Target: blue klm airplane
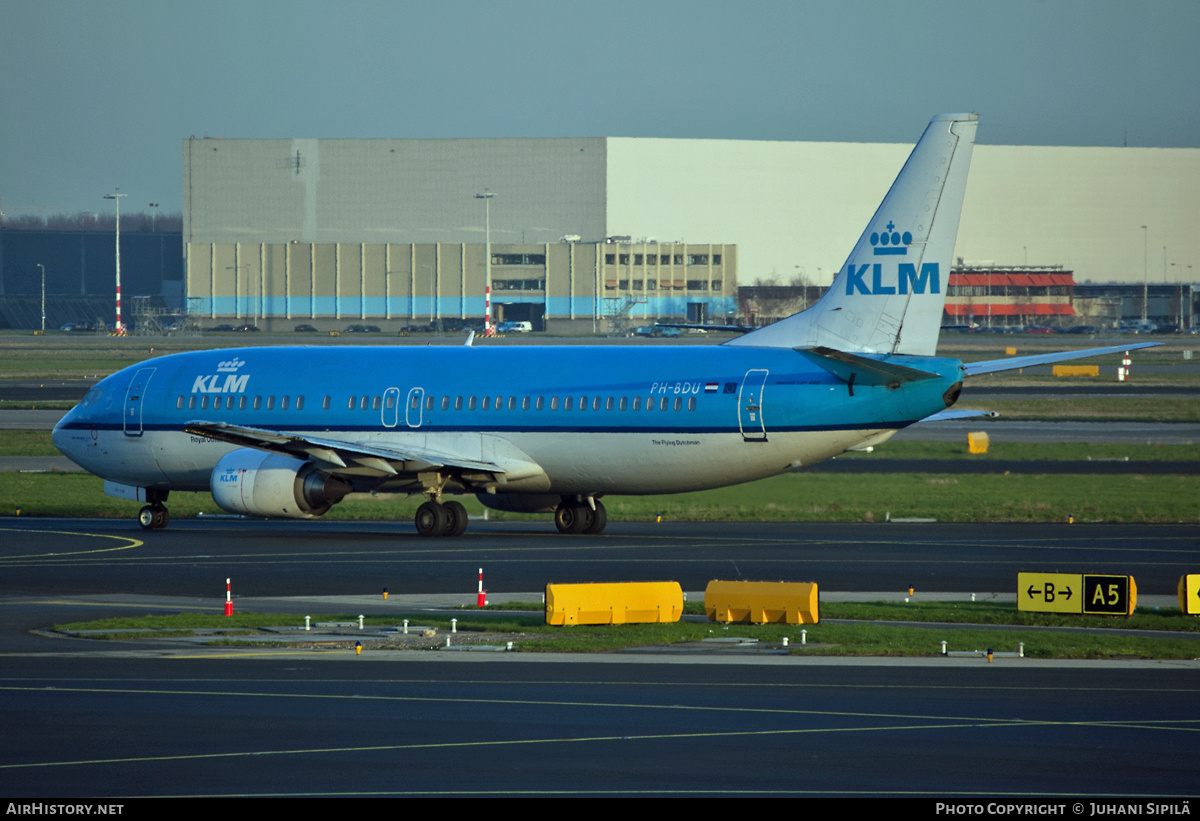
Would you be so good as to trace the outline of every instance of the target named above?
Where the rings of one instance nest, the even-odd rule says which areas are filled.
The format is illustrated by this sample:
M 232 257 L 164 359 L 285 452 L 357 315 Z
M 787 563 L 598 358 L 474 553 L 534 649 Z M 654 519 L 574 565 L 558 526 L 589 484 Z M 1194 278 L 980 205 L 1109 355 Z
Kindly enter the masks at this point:
M 971 413 L 951 411 L 967 376 L 1142 347 L 1134 345 L 967 364 L 934 356 L 978 116 L 965 114 L 934 117 L 824 298 L 807 310 L 718 346 L 522 347 L 270 347 L 175 354 L 131 366 L 99 382 L 56 427 L 52 441 L 71 459 L 102 478 L 110 495 L 146 502 L 138 517 L 143 528 L 165 528 L 170 491 L 210 491 L 219 507 L 231 512 L 266 517 L 319 517 L 350 493 L 422 494 L 427 498 L 414 517 L 422 536 L 460 535 L 467 526 L 466 510 L 448 495 L 475 494 L 489 508 L 549 513 L 562 533 L 600 533 L 607 524 L 603 495 L 674 493 L 733 485 L 800 469 L 850 450 L 868 450 L 913 423 Z

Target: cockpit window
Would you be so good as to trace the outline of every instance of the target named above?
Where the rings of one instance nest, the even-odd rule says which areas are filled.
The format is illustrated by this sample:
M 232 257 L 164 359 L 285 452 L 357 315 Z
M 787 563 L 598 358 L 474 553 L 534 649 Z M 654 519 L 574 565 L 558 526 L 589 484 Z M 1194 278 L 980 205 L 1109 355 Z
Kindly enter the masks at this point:
M 86 408 L 96 404 L 100 399 L 103 393 L 103 389 L 97 388 L 93 388 L 87 392 L 78 405 L 82 408 Z

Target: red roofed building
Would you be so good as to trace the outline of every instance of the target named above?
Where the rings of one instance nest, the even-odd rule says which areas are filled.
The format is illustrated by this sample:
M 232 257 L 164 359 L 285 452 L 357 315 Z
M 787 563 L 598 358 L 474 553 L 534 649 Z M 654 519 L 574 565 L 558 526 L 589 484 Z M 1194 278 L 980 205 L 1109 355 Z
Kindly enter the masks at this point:
M 1075 284 L 1072 271 L 1064 271 L 1061 266 L 969 266 L 959 265 L 951 271 L 946 298 L 944 324 L 977 324 L 985 327 L 1071 324 L 1068 318 L 1077 316 L 1072 303 Z

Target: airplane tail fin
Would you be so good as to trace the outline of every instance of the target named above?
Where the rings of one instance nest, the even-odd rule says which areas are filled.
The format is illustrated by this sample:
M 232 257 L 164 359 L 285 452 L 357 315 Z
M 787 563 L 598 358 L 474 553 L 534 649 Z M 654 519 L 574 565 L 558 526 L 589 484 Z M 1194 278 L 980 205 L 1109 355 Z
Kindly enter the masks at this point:
M 978 118 L 978 114 L 945 114 L 933 118 L 827 293 L 809 309 L 725 343 L 729 345 L 803 348 L 824 347 L 846 352 L 934 355 L 936 348 Z

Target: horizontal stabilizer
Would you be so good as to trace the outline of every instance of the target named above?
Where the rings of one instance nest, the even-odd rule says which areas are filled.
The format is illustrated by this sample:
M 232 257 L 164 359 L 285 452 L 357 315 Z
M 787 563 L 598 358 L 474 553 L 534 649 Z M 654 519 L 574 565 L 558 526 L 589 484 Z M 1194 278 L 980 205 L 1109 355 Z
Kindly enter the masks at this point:
M 1110 354 L 1157 346 L 1162 343 L 1139 343 L 1045 354 L 968 363 L 964 363 L 964 372 L 967 377 L 1018 369 L 1040 365 Z
M 938 374 L 915 369 L 824 347 L 795 349 L 799 354 L 844 382 L 854 385 L 898 387 L 901 383 L 920 381 L 939 378 Z
M 993 411 L 973 410 L 955 410 L 947 409 L 920 420 L 919 423 L 924 423 L 948 421 L 954 421 L 969 418 L 985 417 L 992 418 L 998 417 L 999 413 Z

